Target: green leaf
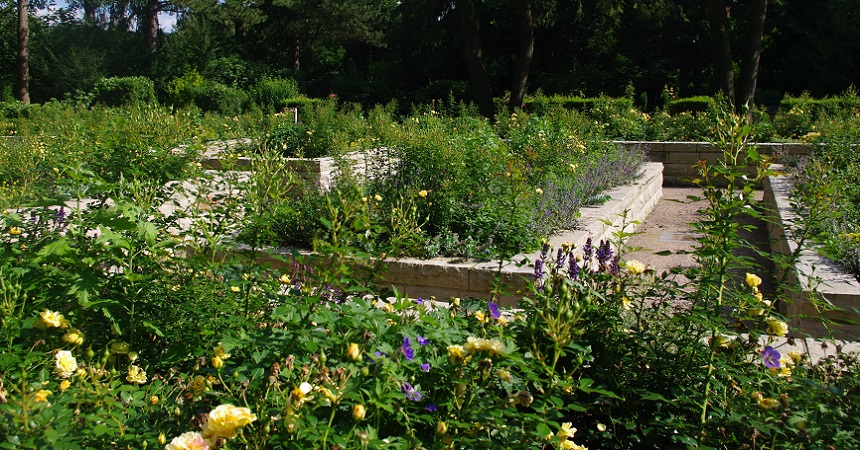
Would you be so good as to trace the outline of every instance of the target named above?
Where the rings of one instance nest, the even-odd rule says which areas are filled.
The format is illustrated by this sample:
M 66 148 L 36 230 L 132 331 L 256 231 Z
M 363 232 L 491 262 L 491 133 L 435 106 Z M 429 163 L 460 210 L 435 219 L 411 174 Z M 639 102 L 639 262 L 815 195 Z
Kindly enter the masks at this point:
M 142 323 L 143 327 L 159 337 L 165 337 L 165 334 L 155 325 L 148 321 L 143 321 Z

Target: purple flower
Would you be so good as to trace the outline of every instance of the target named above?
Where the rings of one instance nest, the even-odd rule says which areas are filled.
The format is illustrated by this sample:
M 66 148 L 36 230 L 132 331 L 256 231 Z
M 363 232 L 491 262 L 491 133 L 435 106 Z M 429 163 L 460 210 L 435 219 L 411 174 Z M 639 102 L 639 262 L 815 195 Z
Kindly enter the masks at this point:
M 431 365 L 428 363 L 423 363 L 419 365 L 424 372 L 429 372 L 430 370 Z
M 430 412 L 434 412 L 438 411 L 438 406 L 434 403 L 429 403 L 426 407 L 425 409 Z
M 411 347 L 411 342 L 408 337 L 404 337 L 403 343 L 401 349 L 404 355 L 409 362 L 414 358 L 414 351 Z
M 384 357 L 388 357 L 389 356 L 387 353 L 379 351 L 375 351 L 374 354 L 375 358 L 372 357 L 368 359 L 370 359 L 372 364 L 375 364 L 376 362 Z
M 593 251 L 593 242 L 591 237 L 588 237 L 585 245 L 583 248 L 583 259 L 587 261 L 591 259 Z
M 607 263 L 612 257 L 612 250 L 610 246 L 610 242 L 608 241 L 601 240 L 596 253 L 597 260 L 601 267 L 604 267 Z
M 423 304 L 424 301 L 423 298 L 420 297 L 416 299 L 415 302 L 420 305 Z
M 576 258 L 571 257 L 569 261 L 568 275 L 571 280 L 575 281 L 578 277 L 580 272 L 580 268 L 578 264 L 575 259 Z
M 534 263 L 534 271 L 532 279 L 534 280 L 536 285 L 540 286 L 543 275 L 544 274 L 543 269 L 543 259 L 537 259 Z
M 401 390 L 408 400 L 413 401 L 419 401 L 423 397 L 421 393 L 416 390 L 411 384 L 407 382 L 402 385 Z
M 780 360 L 781 356 L 779 352 L 770 346 L 766 346 L 761 353 L 766 368 L 780 368 Z
M 428 344 L 429 344 L 429 339 L 426 338 L 419 335 L 416 339 L 420 346 L 424 346 Z
M 494 319 L 498 320 L 500 317 L 500 311 L 498 305 L 494 302 L 490 301 L 489 304 L 489 308 L 490 316 Z

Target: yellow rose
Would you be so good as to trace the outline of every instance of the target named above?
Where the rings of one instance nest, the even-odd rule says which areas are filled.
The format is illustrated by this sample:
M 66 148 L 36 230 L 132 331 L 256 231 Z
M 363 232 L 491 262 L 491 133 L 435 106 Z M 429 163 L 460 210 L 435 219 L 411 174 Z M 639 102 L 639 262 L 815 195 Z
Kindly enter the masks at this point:
M 214 448 L 211 443 L 198 432 L 186 432 L 174 438 L 170 443 L 165 446 L 165 450 L 207 450 L 211 448 Z M 158 438 L 161 439 L 161 434 Z
M 422 190 L 417 194 L 422 198 L 426 198 L 428 195 L 428 191 L 426 190 Z
M 638 275 L 643 273 L 646 271 L 647 267 L 645 264 L 637 260 L 630 260 L 625 263 L 625 268 L 627 272 L 633 275 Z
M 784 322 L 775 318 L 771 318 L 767 320 L 768 326 L 767 333 L 771 335 L 776 336 L 782 337 L 786 336 L 789 330 L 788 325 Z
M 279 282 L 285 284 L 289 284 L 291 281 L 290 277 L 286 274 L 284 274 L 279 277 Z
M 447 347 L 448 355 L 452 362 L 460 362 L 464 360 L 465 356 L 465 351 L 463 346 L 457 345 L 452 345 Z
M 501 380 L 507 382 L 511 382 L 513 378 L 512 377 L 509 371 L 508 371 L 504 369 L 498 369 L 496 372 L 496 376 Z
M 69 380 L 64 380 L 60 383 L 59 388 L 62 391 L 64 391 L 70 387 L 71 383 Z
M 67 327 L 69 323 L 64 317 L 61 313 L 55 312 L 47 309 L 40 313 L 41 319 L 41 324 L 36 324 L 41 326 L 43 328 L 63 328 Z
M 8 233 L 11 235 L 19 235 L 23 232 L 22 231 L 19 227 L 15 226 L 11 226 L 10 228 L 9 226 Z
M 361 404 L 357 404 L 353 407 L 352 412 L 352 416 L 355 421 L 360 421 L 364 419 L 366 414 L 366 408 Z
M 63 341 L 73 345 L 81 345 L 84 340 L 83 334 L 78 330 L 74 328 L 70 328 L 62 337 Z
M 203 428 L 203 435 L 211 439 L 224 438 L 228 439 L 233 438 L 236 434 L 238 429 L 257 420 L 256 415 L 252 414 L 249 408 L 240 407 L 236 407 L 230 404 L 225 404 L 217 407 L 209 413 L 209 417 L 207 422 Z
M 562 439 L 566 439 L 574 437 L 575 433 L 576 433 L 577 429 L 572 427 L 572 422 L 564 422 L 558 432 L 557 436 Z
M 126 379 L 131 383 L 138 384 L 142 384 L 147 382 L 146 372 L 139 367 L 135 365 L 131 365 L 128 370 L 128 373 Z
M 47 403 L 47 397 L 52 394 L 52 392 L 44 389 L 35 393 L 35 397 L 34 398 L 36 403 L 42 402 Z
M 211 363 L 214 369 L 220 369 L 222 368 L 224 364 L 223 359 L 219 356 L 214 356 Z
M 77 363 L 75 358 L 70 351 L 64 350 L 60 350 L 55 355 L 55 372 L 62 378 L 68 378 L 77 371 Z
M 758 276 L 754 274 L 748 273 L 747 272 L 745 279 L 746 284 L 752 288 L 756 288 L 762 283 L 762 279 Z
M 150 404 L 152 405 L 156 405 L 158 404 L 160 400 L 158 396 L 152 396 L 149 400 Z

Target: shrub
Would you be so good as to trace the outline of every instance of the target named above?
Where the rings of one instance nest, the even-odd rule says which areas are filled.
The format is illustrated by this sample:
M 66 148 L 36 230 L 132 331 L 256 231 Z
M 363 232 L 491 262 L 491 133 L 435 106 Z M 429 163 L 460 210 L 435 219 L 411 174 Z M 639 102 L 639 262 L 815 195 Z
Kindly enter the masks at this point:
M 181 76 L 173 79 L 168 82 L 167 87 L 168 98 L 173 105 L 179 107 L 188 106 L 194 102 L 197 92 L 202 89 L 206 81 L 198 72 L 196 69 L 189 69 Z
M 247 94 L 242 90 L 233 88 L 229 86 L 213 81 L 205 81 L 203 85 L 193 90 L 194 104 L 205 112 L 214 112 L 225 115 L 236 115 L 242 112 L 246 106 L 249 98 Z
M 249 89 L 250 98 L 259 105 L 264 108 L 272 109 L 277 111 L 281 111 L 287 106 L 288 100 L 296 98 L 300 95 L 297 82 L 292 79 L 264 77 Z
M 669 113 L 673 115 L 685 112 L 695 113 L 712 111 L 715 106 L 713 97 L 705 96 L 694 97 L 675 99 L 671 100 L 668 106 Z
M 153 81 L 145 77 L 112 77 L 101 79 L 95 86 L 93 90 L 93 101 L 97 103 L 102 103 L 109 106 L 120 106 L 138 103 L 156 103 L 155 89 Z

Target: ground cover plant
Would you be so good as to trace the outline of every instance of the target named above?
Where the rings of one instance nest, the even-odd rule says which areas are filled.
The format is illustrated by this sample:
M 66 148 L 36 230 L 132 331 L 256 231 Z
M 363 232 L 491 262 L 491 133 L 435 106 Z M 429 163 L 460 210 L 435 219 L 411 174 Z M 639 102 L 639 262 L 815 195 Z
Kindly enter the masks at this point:
M 756 167 L 756 180 L 767 175 L 767 161 L 750 146 L 742 118 L 725 115 L 721 162 L 701 167 L 700 187 L 707 204 L 697 228 L 703 235 L 695 252 L 701 267 L 687 273 L 692 282 L 682 285 L 634 260 L 625 260 L 623 245 L 591 241 L 583 248 L 544 248 L 535 264 L 529 290 L 516 310 L 501 308 L 491 299 L 430 299 L 378 288 L 367 252 L 347 242 L 328 247 L 330 261 L 349 251 L 357 266 L 321 265 L 297 255 L 287 271 L 274 272 L 253 263 L 253 254 L 230 251 L 229 239 L 247 202 L 263 201 L 267 193 L 252 181 L 218 180 L 239 190 L 222 192 L 219 202 L 196 203 L 168 214 L 154 207 L 184 189 L 183 185 L 106 180 L 86 173 L 96 204 L 61 207 L 46 198 L 40 207 L 7 209 L 0 216 L 0 432 L 2 448 L 416 448 L 497 448 L 616 449 L 639 448 L 855 448 L 858 443 L 858 360 L 842 352 L 816 363 L 803 354 L 779 354 L 774 341 L 790 331 L 774 307 L 780 298 L 765 298 L 755 268 L 733 251 L 744 244 L 732 219 L 757 209 L 742 169 Z

